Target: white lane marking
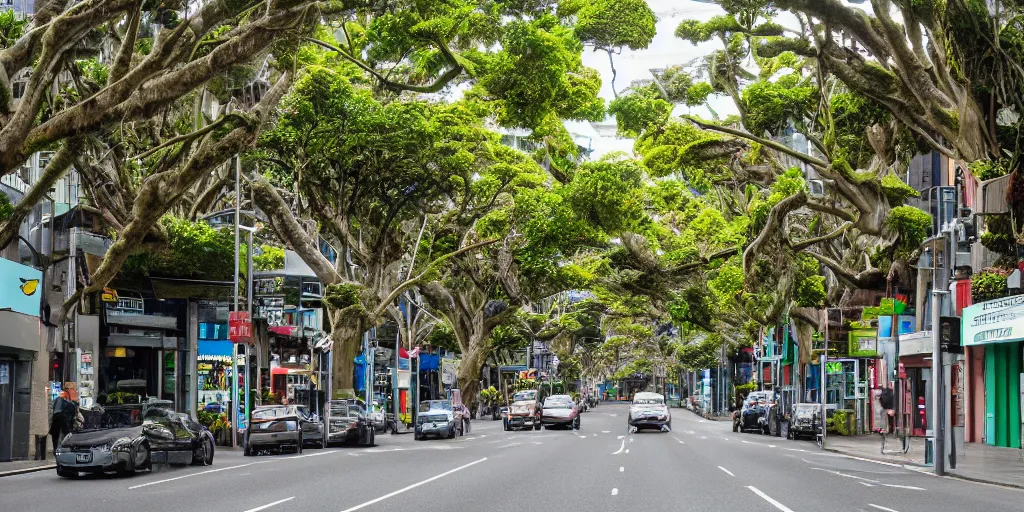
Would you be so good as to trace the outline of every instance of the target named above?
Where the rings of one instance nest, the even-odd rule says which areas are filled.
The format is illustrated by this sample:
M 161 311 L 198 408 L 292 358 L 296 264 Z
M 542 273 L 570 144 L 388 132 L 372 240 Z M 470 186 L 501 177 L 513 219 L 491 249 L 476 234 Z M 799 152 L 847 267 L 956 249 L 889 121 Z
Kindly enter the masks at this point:
M 859 457 L 846 455 L 842 455 L 845 457 L 851 459 L 883 465 L 893 467 L 899 467 L 901 468 L 905 466 L 899 464 L 880 461 Z
M 337 451 L 320 451 L 315 453 L 302 455 L 291 456 L 291 457 L 280 458 L 277 460 L 286 460 L 304 458 L 325 455 L 333 453 L 337 453 Z
M 618 494 L 618 490 L 617 488 L 613 488 L 611 492 L 611 495 L 614 496 Z
M 502 446 L 497 447 L 500 448 L 505 448 L 517 446 L 521 445 L 522 443 L 517 442 L 513 442 Z
M 707 439 L 707 437 L 705 436 L 701 436 L 701 439 Z
M 624 467 L 620 467 L 619 470 L 619 472 L 624 472 Z
M 897 488 L 911 490 L 918 490 L 922 491 L 926 490 L 926 489 L 918 487 L 905 485 L 891 484 L 881 484 L 887 487 Z
M 682 440 L 678 438 L 673 436 L 673 440 L 674 439 L 680 444 L 685 444 Z
M 721 439 L 728 441 L 731 439 L 723 436 L 721 436 Z
M 770 448 L 775 448 L 778 446 L 774 445 L 766 445 Z
M 867 487 L 874 487 L 875 485 L 870 483 L 864 482 L 858 482 L 858 483 Z
M 489 458 L 485 457 L 439 474 L 427 479 L 366 502 L 347 509 L 341 512 L 352 512 L 385 500 L 392 497 L 418 487 L 439 479 L 454 473 L 488 460 Z
M 625 436 L 619 435 L 621 436 L 617 436 L 617 439 L 624 439 Z
M 627 454 L 629 453 L 629 449 L 626 449 L 625 452 Z
M 534 441 L 532 442 L 531 443 L 531 444 L 538 445 L 540 445 L 544 443 L 542 442 Z
M 735 475 L 731 472 L 725 468 L 721 466 L 718 466 L 718 468 L 730 476 L 735 477 Z
M 893 509 L 869 503 L 868 505 L 873 508 L 887 512 L 899 512 Z
M 747 488 L 780 510 L 784 512 L 794 512 L 784 505 L 777 501 L 772 498 L 755 487 L 751 486 L 747 486 Z
M 630 443 L 633 443 L 634 442 L 634 438 L 630 437 L 629 440 Z
M 273 502 L 256 508 L 250 509 L 244 512 L 256 512 L 267 509 L 274 506 L 291 500 L 295 498 L 294 496 L 288 498 Z
M 128 489 L 131 490 L 158 484 L 170 482 L 190 477 L 233 469 L 235 469 L 252 465 L 257 463 L 248 463 L 239 465 L 220 468 L 180 476 L 141 484 L 129 487 Z
M 745 440 L 741 440 L 742 443 L 747 444 L 760 444 L 758 443 L 752 443 L 750 442 Z
M 611 433 L 611 431 L 601 431 L 601 433 L 607 434 Z
M 691 435 L 693 435 L 697 432 L 690 430 L 686 430 L 685 433 Z
M 617 451 L 612 453 L 612 455 L 617 455 L 623 452 L 625 448 L 625 440 L 622 440 L 621 446 L 620 447 Z
M 842 473 L 838 471 L 830 470 L 816 467 L 811 469 L 822 471 L 844 477 L 868 482 L 876 484 L 881 483 L 877 480 L 875 480 L 848 474 Z
M 483 434 L 478 437 L 480 438 L 485 438 L 489 436 L 485 434 L 484 434 Z
M 474 437 L 468 437 L 464 439 L 464 441 L 468 441 L 476 439 L 475 435 Z

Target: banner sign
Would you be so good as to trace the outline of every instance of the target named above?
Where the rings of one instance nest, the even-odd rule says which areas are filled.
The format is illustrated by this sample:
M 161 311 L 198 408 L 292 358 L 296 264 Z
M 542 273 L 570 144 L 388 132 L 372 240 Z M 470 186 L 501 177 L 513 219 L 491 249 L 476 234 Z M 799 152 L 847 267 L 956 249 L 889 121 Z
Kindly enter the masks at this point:
M 42 286 L 42 272 L 32 267 L 26 266 L 7 259 L 0 258 L 0 311 L 5 309 L 15 312 L 36 317 L 40 314 L 40 290 Z
M 247 343 L 251 341 L 252 335 L 252 326 L 250 314 L 244 311 L 229 312 L 229 340 L 236 343 Z
M 980 303 L 962 309 L 962 346 L 971 346 L 1018 341 L 1024 339 L 1024 294 Z

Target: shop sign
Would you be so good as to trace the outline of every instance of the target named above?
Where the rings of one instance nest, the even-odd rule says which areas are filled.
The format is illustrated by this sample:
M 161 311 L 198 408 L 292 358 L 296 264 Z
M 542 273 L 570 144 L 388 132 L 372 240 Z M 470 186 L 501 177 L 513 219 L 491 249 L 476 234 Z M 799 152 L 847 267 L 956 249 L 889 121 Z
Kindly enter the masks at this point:
M 113 289 L 109 288 L 104 288 L 101 294 L 101 301 L 108 303 L 117 303 L 119 299 L 117 291 Z
M 250 314 L 244 311 L 236 311 L 229 314 L 229 340 L 238 343 L 246 343 L 252 340 L 252 326 Z
M 0 258 L 0 310 L 8 310 L 27 315 L 38 317 L 40 313 L 40 290 L 42 282 L 42 272 L 32 267 L 26 266 L 7 259 Z
M 974 346 L 995 343 L 1013 342 L 1024 339 L 1024 295 L 1010 297 L 989 301 L 967 307 L 962 310 L 962 346 Z

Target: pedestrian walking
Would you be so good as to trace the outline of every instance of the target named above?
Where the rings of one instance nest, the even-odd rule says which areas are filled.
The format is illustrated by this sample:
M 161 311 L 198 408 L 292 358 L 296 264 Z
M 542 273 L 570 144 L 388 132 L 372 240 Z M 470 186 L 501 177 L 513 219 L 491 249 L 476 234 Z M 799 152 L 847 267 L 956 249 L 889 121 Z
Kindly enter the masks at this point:
M 894 399 L 893 392 L 891 387 L 885 387 L 878 396 L 879 405 L 886 411 L 887 425 L 888 433 L 895 433 L 895 415 L 893 405 Z
M 49 433 L 51 437 L 54 453 L 61 440 L 74 428 L 76 423 L 81 415 L 78 410 L 77 395 L 73 390 L 69 391 L 64 391 L 51 403 L 51 413 Z

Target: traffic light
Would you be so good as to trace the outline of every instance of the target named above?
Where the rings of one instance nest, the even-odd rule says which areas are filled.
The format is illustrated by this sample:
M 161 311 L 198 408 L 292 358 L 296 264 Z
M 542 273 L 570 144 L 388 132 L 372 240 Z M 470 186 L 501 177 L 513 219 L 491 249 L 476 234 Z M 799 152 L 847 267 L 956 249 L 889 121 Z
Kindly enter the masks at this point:
M 940 347 L 942 352 L 961 354 L 963 353 L 963 347 L 961 344 L 961 319 L 958 317 L 948 317 L 944 316 L 940 317 L 939 328 Z

